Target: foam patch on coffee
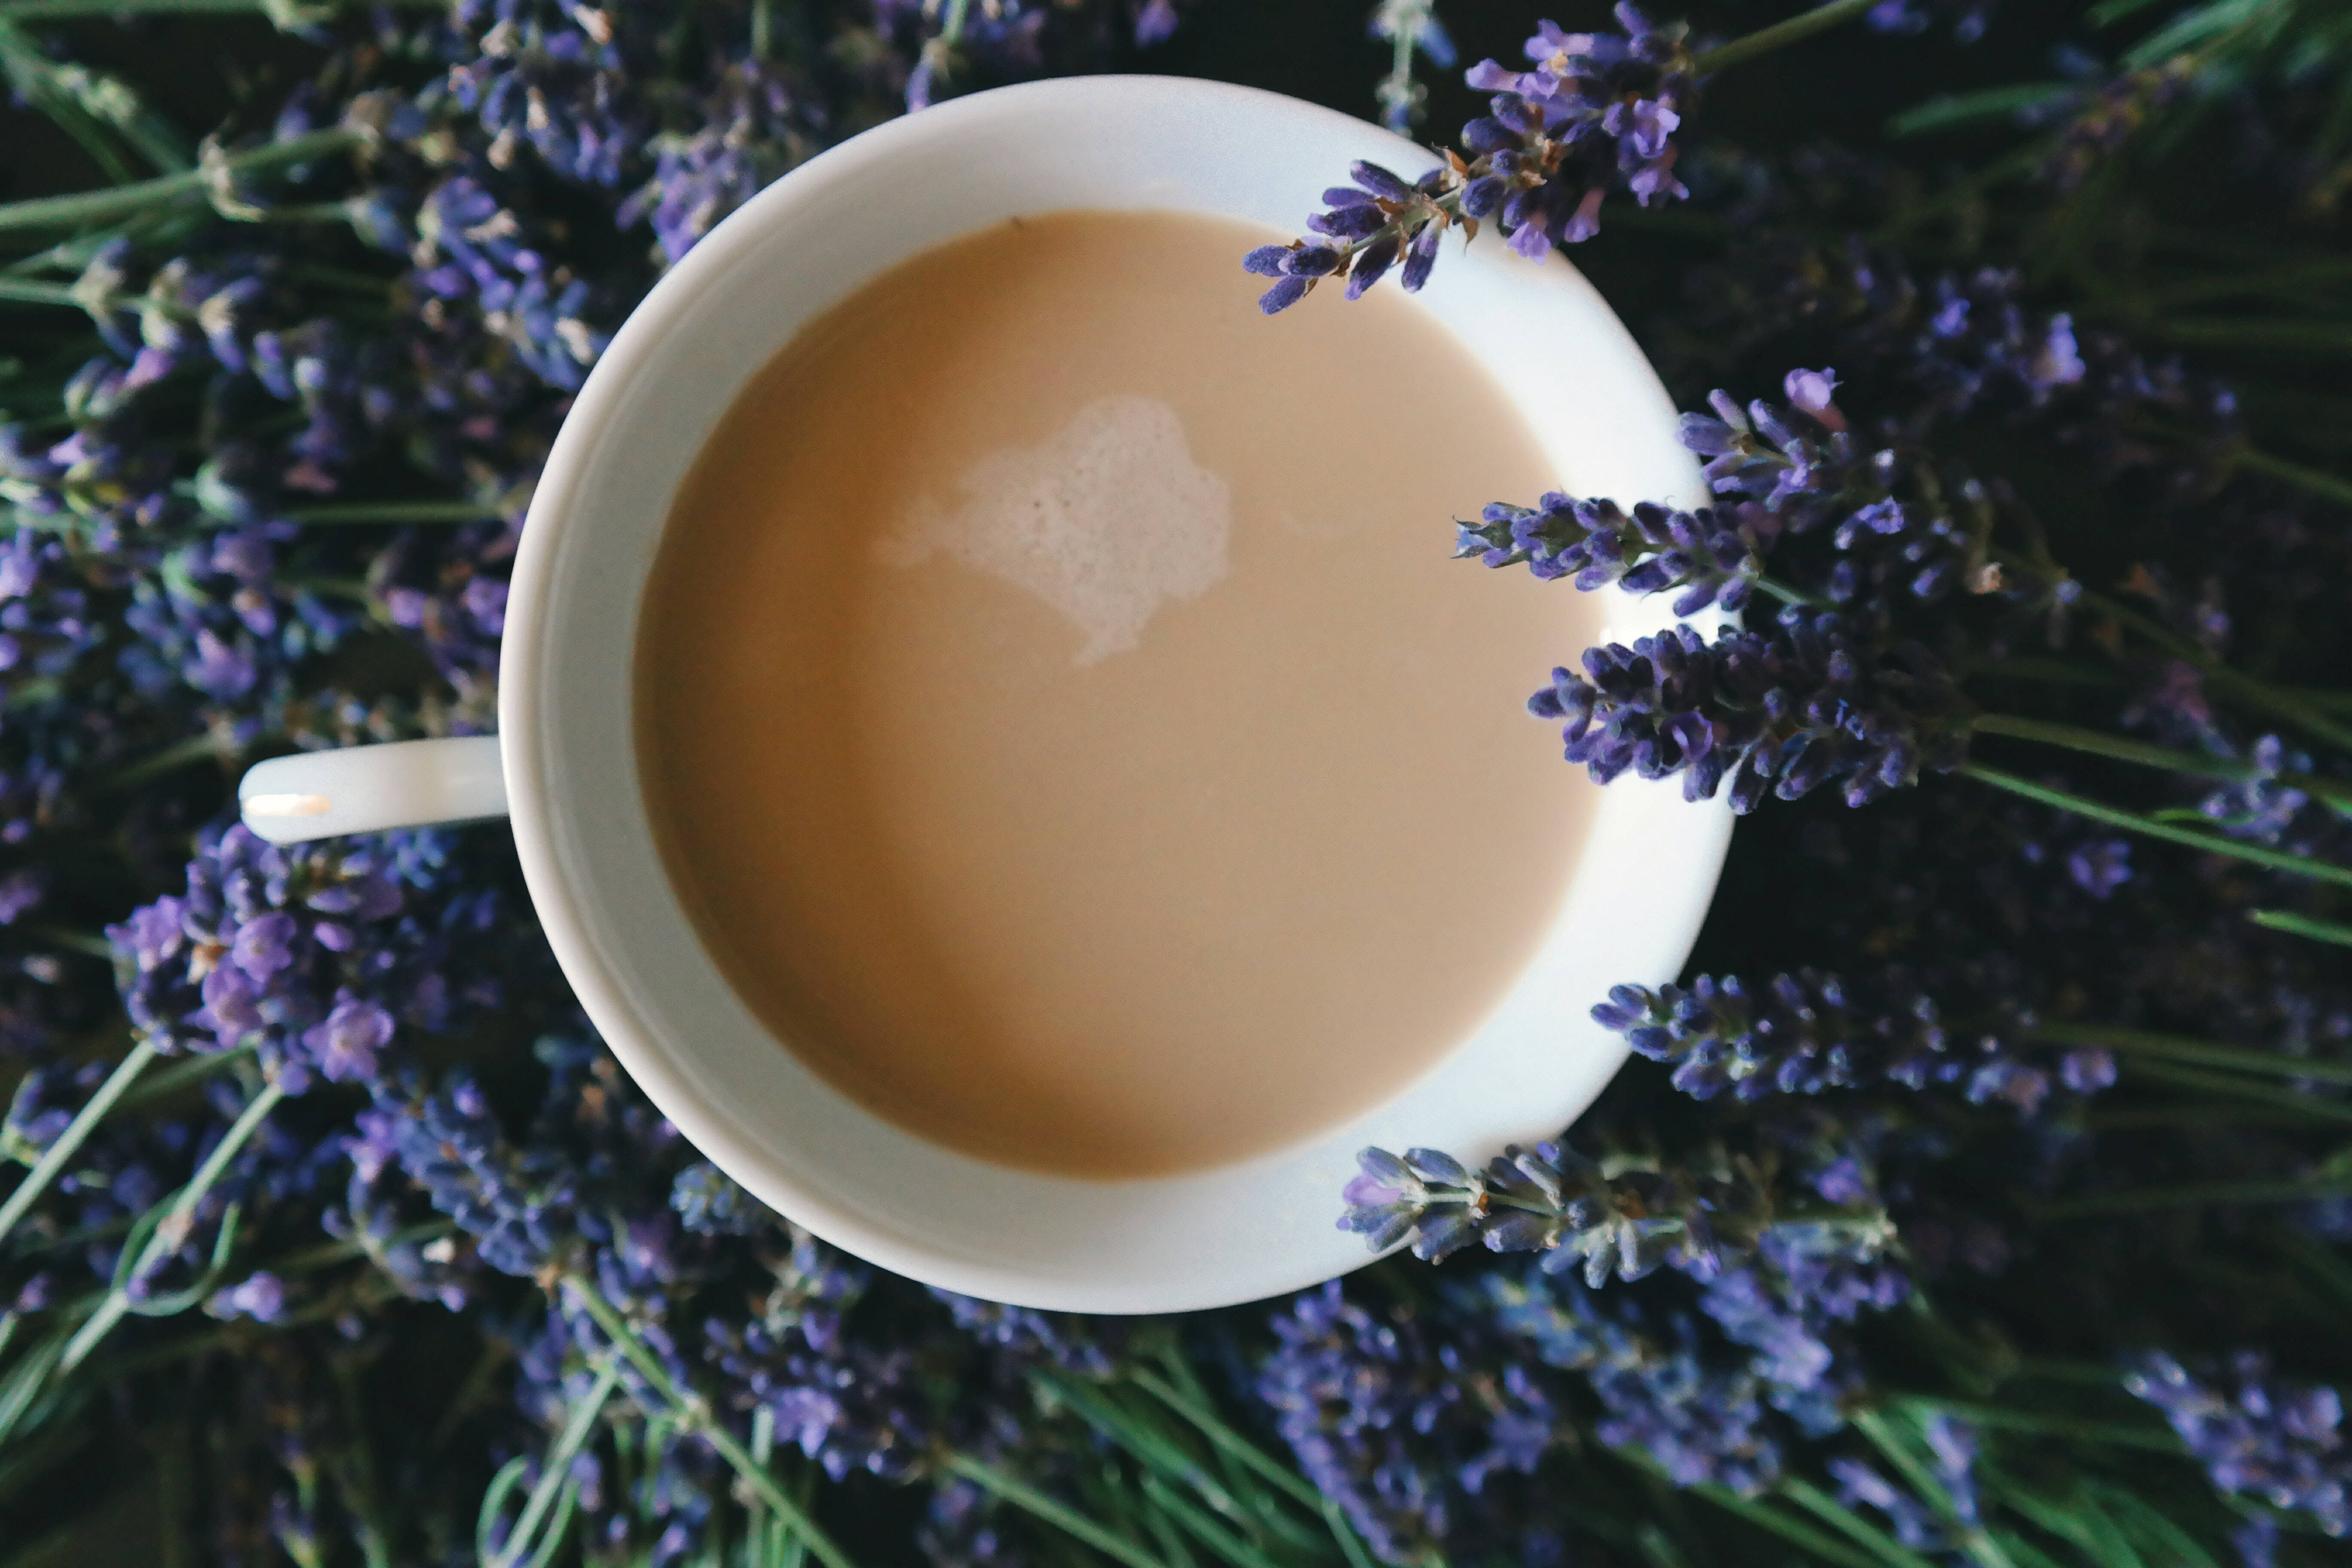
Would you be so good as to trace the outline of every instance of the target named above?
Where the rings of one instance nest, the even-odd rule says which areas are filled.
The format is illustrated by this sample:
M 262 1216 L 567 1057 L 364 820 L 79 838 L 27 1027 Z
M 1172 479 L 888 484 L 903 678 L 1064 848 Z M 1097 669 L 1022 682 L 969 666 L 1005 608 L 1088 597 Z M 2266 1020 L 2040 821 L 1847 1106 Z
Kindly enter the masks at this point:
M 1139 395 L 1114 395 L 1087 403 L 1060 432 L 1037 447 L 1000 450 L 974 464 L 961 479 L 965 501 L 950 510 L 926 498 L 877 548 L 885 563 L 908 567 L 942 554 L 1031 594 L 1070 622 L 1085 637 L 1074 661 L 1083 667 L 1139 647 L 1143 629 L 1163 604 L 1198 598 L 1227 574 L 1233 501 L 1226 479 L 1192 460 L 1181 416 L 1171 404 Z

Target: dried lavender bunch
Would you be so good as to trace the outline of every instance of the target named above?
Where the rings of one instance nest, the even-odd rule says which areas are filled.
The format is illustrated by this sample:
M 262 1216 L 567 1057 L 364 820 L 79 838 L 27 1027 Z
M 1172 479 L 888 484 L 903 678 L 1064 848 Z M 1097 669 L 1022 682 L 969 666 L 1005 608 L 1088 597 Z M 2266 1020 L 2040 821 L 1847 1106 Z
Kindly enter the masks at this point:
M 1956 768 L 1966 757 L 1971 706 L 1940 660 L 1918 643 L 1890 642 L 1836 615 L 1795 605 L 1783 611 L 1770 635 L 1726 627 L 1710 645 L 1689 626 L 1585 651 L 1582 675 L 1562 668 L 1528 703 L 1536 718 L 1564 721 L 1565 755 L 1603 784 L 1628 773 L 1648 780 L 1681 775 L 1685 799 L 1710 798 L 1727 783 L 1732 809 L 1750 813 L 1769 795 L 1792 801 L 1824 784 L 1838 784 L 1849 805 L 1863 805 L 1927 773 Z

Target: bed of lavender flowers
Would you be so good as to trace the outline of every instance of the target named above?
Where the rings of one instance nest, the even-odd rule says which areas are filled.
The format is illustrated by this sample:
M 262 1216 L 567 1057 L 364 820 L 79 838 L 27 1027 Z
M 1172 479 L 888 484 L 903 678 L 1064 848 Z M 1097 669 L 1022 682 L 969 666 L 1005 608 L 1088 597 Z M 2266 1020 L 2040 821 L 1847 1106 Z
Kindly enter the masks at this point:
M 1869 1568 L 2323 1564 L 2352 1546 L 2352 0 L 1694 0 L 1689 13 L 1461 0 L 0 0 L 0 1563 L 1127 1564 L 1127 1568 L 1822 1563 Z M 1334 1219 L 1405 1253 L 1299 1298 L 1172 1321 L 1081 1321 L 939 1295 L 861 1266 L 759 1208 L 649 1109 L 568 999 L 496 826 L 270 849 L 231 825 L 235 776 L 275 752 L 490 728 L 507 568 L 549 437 L 612 330 L 658 273 L 761 184 L 862 126 L 1007 79 L 1114 68 L 1215 74 L 1323 99 L 1449 149 L 1433 174 L 1360 165 L 1301 195 L 1302 238 L 1242 258 L 1275 312 L 1423 282 L 1464 242 L 1573 256 L 1639 335 L 1683 405 L 1716 500 L 1687 513 L 1647 497 L 1517 496 L 1431 529 L 1432 571 L 1529 570 L 1568 594 L 1616 583 L 1733 620 L 1529 670 L 1530 709 L 1595 777 L 1669 777 L 1748 814 L 1686 981 L 1591 999 L 1640 1058 L 1560 1141 L 1475 1168 L 1439 1150 L 1369 1151 Z

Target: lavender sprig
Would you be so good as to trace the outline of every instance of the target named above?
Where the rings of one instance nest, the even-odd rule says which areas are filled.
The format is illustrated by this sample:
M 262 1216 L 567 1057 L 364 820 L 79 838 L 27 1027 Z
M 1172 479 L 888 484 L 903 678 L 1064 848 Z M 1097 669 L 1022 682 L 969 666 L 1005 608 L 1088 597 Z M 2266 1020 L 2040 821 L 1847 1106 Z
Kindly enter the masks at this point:
M 1971 707 L 1940 661 L 1917 643 L 1890 643 L 1838 615 L 1791 605 L 1769 635 L 1726 627 L 1710 645 L 1687 625 L 1635 642 L 1587 649 L 1581 675 L 1562 668 L 1528 703 L 1536 718 L 1564 721 L 1565 755 L 1604 784 L 1629 772 L 1645 779 L 1682 776 L 1685 799 L 1711 798 L 1728 781 L 1733 811 L 1751 812 L 1768 794 L 1792 800 L 1834 781 L 1856 807 L 1917 779 L 1922 771 L 1948 771 L 1965 762 Z
M 1580 500 L 1548 491 L 1533 510 L 1498 502 L 1485 507 L 1478 524 L 1458 523 L 1457 558 L 1475 557 L 1492 569 L 1524 563 L 1538 580 L 1571 577 L 1579 590 L 1591 591 L 1612 583 L 1635 595 L 1683 589 L 1672 606 L 1676 616 L 1693 615 L 1713 604 L 1735 611 L 1747 602 L 1762 571 L 1761 554 L 1779 531 L 1779 521 L 1755 503 L 1687 512 L 1644 501 L 1627 512 L 1610 500 Z
M 1632 3 L 1615 7 L 1624 34 L 1570 34 L 1546 20 L 1525 47 L 1533 68 L 1516 73 L 1486 59 L 1465 74 L 1470 87 L 1492 92 L 1489 113 L 1465 125 L 1461 138 L 1471 157 L 1448 151 L 1444 163 L 1415 182 L 1367 161 L 1351 166 L 1352 185 L 1329 187 L 1307 226 L 1318 238 L 1256 248 L 1244 259 L 1246 270 L 1277 280 L 1259 300 L 1267 315 L 1294 304 L 1325 277 L 1345 276 L 1349 299 L 1358 298 L 1402 261 L 1401 286 L 1414 292 L 1427 281 L 1444 233 L 1455 226 L 1474 238 L 1482 222 L 1495 221 L 1517 253 L 1538 260 L 1557 245 L 1576 244 L 1598 233 L 1601 201 L 1622 183 L 1645 205 L 1687 195 L 1673 171 L 1679 153 L 1674 140 L 1694 79 L 1682 26 L 1652 24 Z
M 1995 1012 L 1968 1030 L 1948 1028 L 1937 1004 L 1899 968 L 1860 985 L 1811 970 L 1776 975 L 1762 987 L 1751 987 L 1736 976 L 1698 976 L 1688 987 L 1618 985 L 1591 1016 L 1647 1058 L 1675 1066 L 1674 1087 L 1701 1100 L 1727 1091 L 1739 1101 L 1885 1082 L 1916 1090 L 1934 1084 L 1957 1085 L 1972 1104 L 2000 1100 L 2031 1114 L 2053 1088 L 2053 1073 L 2021 1053 L 2036 1018 L 2010 991 L 1988 986 L 1984 996 Z M 2062 1054 L 2053 1078 L 2077 1092 L 2091 1092 L 2113 1083 L 2116 1068 L 2110 1052 L 2086 1047 Z
M 1727 1156 L 1698 1163 L 1630 1162 L 1611 1170 L 1562 1142 L 1544 1142 L 1531 1150 L 1514 1145 L 1476 1173 L 1440 1151 L 1418 1148 L 1399 1156 L 1375 1147 L 1360 1152 L 1359 1174 L 1347 1185 L 1340 1227 L 1362 1235 L 1376 1251 L 1410 1238 L 1414 1256 L 1433 1263 L 1475 1242 L 1495 1252 L 1540 1251 L 1547 1270 L 1579 1268 L 1593 1287 L 1612 1277 L 1632 1281 L 1667 1265 L 1701 1279 L 1717 1277 L 1731 1262 L 1753 1253 L 1768 1228 L 1779 1224 L 1801 1224 L 1835 1230 L 1855 1224 L 1879 1227 L 1884 1215 L 1839 1209 L 1800 1219 L 1782 1215 L 1769 1173 L 1747 1159 Z

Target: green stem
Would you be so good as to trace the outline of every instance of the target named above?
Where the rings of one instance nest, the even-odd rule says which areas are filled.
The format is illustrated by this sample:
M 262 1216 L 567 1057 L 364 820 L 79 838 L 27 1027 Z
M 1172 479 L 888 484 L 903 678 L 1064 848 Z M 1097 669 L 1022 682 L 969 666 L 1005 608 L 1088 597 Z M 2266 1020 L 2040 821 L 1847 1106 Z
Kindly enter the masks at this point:
M 1211 1412 L 1154 1373 L 1139 1368 L 1129 1373 L 1127 1379 L 1189 1421 L 1210 1442 L 1284 1490 L 1307 1508 L 1320 1510 L 1325 1500 L 1313 1485 L 1274 1460 L 1226 1426 Z
M 1977 1524 L 1962 1513 L 1946 1483 L 1903 1439 L 1883 1413 L 1863 1409 L 1853 1415 L 1853 1424 L 1904 1475 L 1916 1493 L 1927 1500 L 1979 1568 L 2018 1568 L 2012 1559 Z
M 2289 911 L 2257 910 L 2249 911 L 2248 918 L 2254 923 L 2264 928 L 2337 945 L 2352 947 L 2352 926 L 2315 919 Z
M 1146 1498 L 1185 1533 L 1235 1568 L 1279 1568 L 1272 1559 L 1226 1529 L 1203 1510 L 1190 1502 L 1156 1476 L 1147 1472 L 1140 1479 L 1140 1489 Z
M 153 1043 L 143 1039 L 138 1043 L 53 1142 L 0 1207 L 0 1241 L 4 1241 L 17 1222 L 68 1164 L 100 1121 L 161 1053 Z
M 212 171 L 194 170 L 100 190 L 0 204 L 0 232 L 31 228 L 70 227 L 109 222 L 132 216 L 155 204 L 205 192 L 208 175 L 221 172 L 248 173 L 319 159 L 357 146 L 362 139 L 358 132 L 337 129 L 318 131 L 226 155 Z
M 589 1279 L 572 1272 L 562 1277 L 562 1284 L 645 1379 L 672 1406 L 669 1415 L 707 1440 L 767 1505 L 827 1568 L 855 1568 L 847 1556 L 721 1423 L 712 1417 L 702 1397 L 681 1386 Z
M 228 1049 L 194 1055 L 147 1076 L 123 1101 L 125 1109 L 160 1099 L 240 1060 L 254 1049 L 250 1045 L 240 1045 Z
M 131 1279 L 180 1245 L 196 1209 L 235 1158 L 286 1094 L 279 1083 L 272 1080 L 247 1106 L 175 1200 L 124 1278 Z M 126 1285 L 113 1286 L 64 1350 L 57 1370 L 70 1372 L 97 1347 L 131 1307 Z
M 1729 1488 L 1712 1483 L 1701 1483 L 1689 1489 L 1747 1521 L 1778 1535 L 1816 1557 L 1844 1568 L 1878 1568 L 1878 1559 L 1860 1552 L 1764 1503 L 1740 1495 Z
M 131 788 L 202 760 L 226 760 L 226 755 L 217 736 L 208 731 L 175 743 L 96 781 L 95 789 L 100 793 L 111 793 Z
M 1969 722 L 1976 731 L 2039 742 L 2143 765 L 2201 776 L 2240 782 L 2257 781 L 2274 777 L 2296 789 L 2352 807 L 2352 784 L 2304 773 L 2270 773 L 2250 763 L 2178 751 L 2133 741 L 2084 727 L 1997 713 L 1979 713 Z
M 1879 0 L 1832 0 L 1814 9 L 1747 35 L 1698 56 L 1693 68 L 1696 74 L 1707 74 L 1758 58 L 1860 16 L 1871 10 Z
M 1166 1568 L 1165 1564 L 1130 1542 L 1106 1530 L 1051 1497 L 964 1455 L 950 1453 L 941 1462 L 942 1468 L 992 1492 L 1010 1503 L 1055 1526 L 1098 1552 L 1131 1568 Z
M 290 509 L 280 514 L 288 521 L 314 526 L 389 523 L 400 524 L 457 523 L 497 520 L 500 514 L 494 506 L 474 501 L 415 500 L 402 501 L 347 503 Z
M 71 287 L 68 286 L 0 278 L 0 300 L 11 300 L 22 303 L 51 305 L 80 309 L 81 302 Z
M 2193 847 L 2203 852 L 2237 858 L 2274 870 L 2352 888 L 2352 869 L 2247 844 L 2215 834 L 2179 827 L 2063 791 L 2050 788 L 1980 764 L 1968 763 L 1957 771 L 1964 776 L 2121 829 Z
M 2140 1189 L 2091 1195 L 2038 1206 L 2032 1213 L 2041 1220 L 2067 1220 L 2174 1208 L 2231 1205 L 2264 1205 L 2303 1202 L 2325 1195 L 2352 1192 L 2352 1174 L 2298 1180 L 2227 1182 Z
M 1824 605 L 1826 602 L 1818 596 L 1768 576 L 1759 576 L 1754 581 L 1755 588 L 1787 605 Z
M 2293 721 L 2309 732 L 2337 746 L 2352 749 L 2352 727 L 2336 721 L 2301 699 L 2223 665 L 2202 649 L 2148 617 L 2105 595 L 2084 588 L 2078 601 L 2082 607 L 2108 616 L 2200 670 L 2223 689 L 2233 692 L 2248 704 Z
M 1832 1527 L 1845 1534 L 1892 1568 L 1935 1568 L 1927 1559 L 1870 1526 L 1846 1507 L 1802 1479 L 1789 1477 L 1780 1481 L 1779 1490 Z
M 2280 1052 L 2220 1045 L 2198 1039 L 2121 1027 L 2053 1023 L 2035 1026 L 2031 1038 L 2046 1043 L 2116 1049 L 2239 1071 L 2352 1085 L 2352 1063 L 2309 1059 Z
M 113 945 L 101 935 L 75 930 L 42 921 L 28 921 L 18 923 L 16 929 L 29 938 L 61 950 L 111 962 L 114 956 Z
M 0 4 L 0 21 L 45 22 L 101 17 L 118 20 L 135 16 L 173 15 L 189 16 L 268 15 L 274 22 L 279 14 L 295 15 L 347 8 L 350 0 L 298 0 L 294 3 L 268 0 L 6 0 Z M 396 9 L 446 9 L 446 0 L 390 0 Z
M 2315 468 L 2251 448 L 2240 448 L 2235 457 L 2239 467 L 2285 482 L 2342 504 L 2352 504 L 2352 481 L 2321 469 Z
M 2177 1454 L 2182 1446 L 2169 1428 L 2088 1420 L 1976 1404 L 1928 1395 L 1897 1395 L 1895 1403 L 1919 1411 L 1942 1413 L 1975 1426 L 2082 1441 L 2142 1448 Z M 2120 1388 L 2120 1375 L 2116 1375 L 2110 1385 Z
M 621 1380 L 621 1363 L 616 1359 L 607 1361 L 588 1394 L 574 1405 L 561 1434 L 542 1462 L 542 1473 L 508 1537 L 509 1546 L 488 1568 L 509 1568 L 528 1547 L 567 1479 L 571 1463 L 586 1441 L 599 1415 Z
M 2132 1068 L 2133 1074 L 2179 1087 L 2202 1090 L 2290 1110 L 2316 1119 L 2352 1122 L 2352 1105 L 2299 1093 L 2292 1089 L 2249 1082 L 2225 1075 L 2165 1063 L 2138 1063 Z

